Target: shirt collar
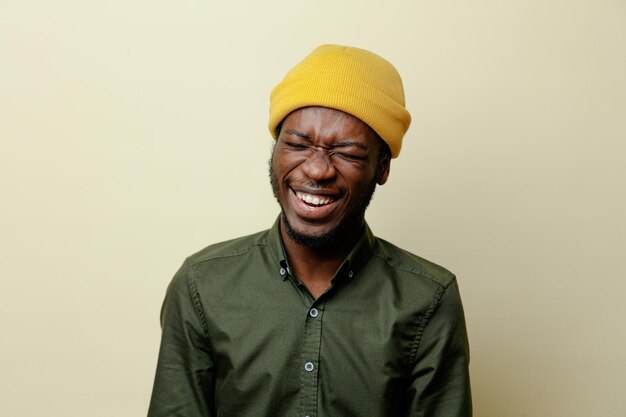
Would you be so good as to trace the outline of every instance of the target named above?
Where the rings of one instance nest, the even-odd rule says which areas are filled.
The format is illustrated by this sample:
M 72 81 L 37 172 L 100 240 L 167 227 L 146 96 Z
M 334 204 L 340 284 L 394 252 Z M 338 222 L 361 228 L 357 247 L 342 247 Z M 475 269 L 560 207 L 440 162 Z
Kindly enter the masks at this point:
M 361 236 L 352 251 L 347 256 L 341 268 L 347 267 L 349 272 L 351 271 L 354 275 L 361 269 L 370 258 L 373 252 L 375 243 L 375 238 L 367 223 L 365 223 Z
M 337 271 L 335 278 L 345 277 L 350 278 L 354 277 L 370 258 L 373 252 L 376 239 L 367 223 L 365 223 L 361 236 L 355 245 Z M 280 214 L 268 233 L 268 245 L 277 264 L 278 270 L 283 280 L 287 279 L 291 274 L 284 248 L 280 231 Z

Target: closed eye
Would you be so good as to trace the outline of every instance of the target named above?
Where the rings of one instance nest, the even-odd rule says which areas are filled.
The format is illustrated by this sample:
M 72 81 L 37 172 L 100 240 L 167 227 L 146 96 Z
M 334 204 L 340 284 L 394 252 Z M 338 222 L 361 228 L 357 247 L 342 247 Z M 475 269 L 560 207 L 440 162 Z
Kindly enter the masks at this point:
M 294 150 L 305 150 L 309 149 L 309 146 L 304 144 L 291 142 L 284 142 L 286 146 Z
M 358 155 L 345 152 L 333 152 L 333 155 L 336 155 L 344 159 L 352 161 L 359 161 L 364 160 L 367 158 L 366 157 Z

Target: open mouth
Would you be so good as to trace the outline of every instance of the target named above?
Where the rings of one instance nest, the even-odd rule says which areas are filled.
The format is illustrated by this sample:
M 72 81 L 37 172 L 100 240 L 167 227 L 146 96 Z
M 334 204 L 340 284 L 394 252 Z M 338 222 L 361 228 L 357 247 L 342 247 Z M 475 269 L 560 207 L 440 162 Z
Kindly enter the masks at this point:
M 311 206 L 316 207 L 327 205 L 335 201 L 335 199 L 327 196 L 306 193 L 299 191 L 295 191 L 296 197 L 307 204 Z
M 326 191 L 321 191 L 317 193 L 306 192 L 309 190 L 296 190 L 290 187 L 291 205 L 293 209 L 293 214 L 302 221 L 306 223 L 316 223 L 329 220 L 329 217 L 334 215 L 343 196 L 339 194 L 331 194 Z

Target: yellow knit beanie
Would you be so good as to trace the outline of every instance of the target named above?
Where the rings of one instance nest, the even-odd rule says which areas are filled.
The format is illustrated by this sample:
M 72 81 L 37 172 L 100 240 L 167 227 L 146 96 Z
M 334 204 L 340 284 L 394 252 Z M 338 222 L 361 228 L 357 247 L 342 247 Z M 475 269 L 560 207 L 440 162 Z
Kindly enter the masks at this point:
M 269 131 L 276 140 L 276 129 L 286 116 L 297 109 L 310 106 L 319 106 L 331 108 L 348 113 L 358 118 L 370 126 L 388 145 L 394 158 L 399 155 L 403 137 L 411 122 L 411 116 L 406 109 L 402 82 L 399 74 L 392 64 L 374 53 L 358 48 L 334 45 L 322 45 L 316 49 L 302 61 L 287 73 L 284 79 L 272 91 L 270 101 Z

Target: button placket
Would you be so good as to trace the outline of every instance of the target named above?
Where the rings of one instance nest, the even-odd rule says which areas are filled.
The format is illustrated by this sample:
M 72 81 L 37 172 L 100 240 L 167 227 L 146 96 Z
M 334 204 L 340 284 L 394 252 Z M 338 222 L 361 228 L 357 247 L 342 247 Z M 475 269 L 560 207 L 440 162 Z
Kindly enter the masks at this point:
M 313 417 L 317 416 L 317 407 L 318 391 L 319 385 L 318 381 L 321 340 L 322 336 L 322 320 L 324 301 L 319 300 L 309 306 L 306 319 L 304 322 L 305 327 L 302 342 L 302 374 L 301 409 L 302 415 Z

